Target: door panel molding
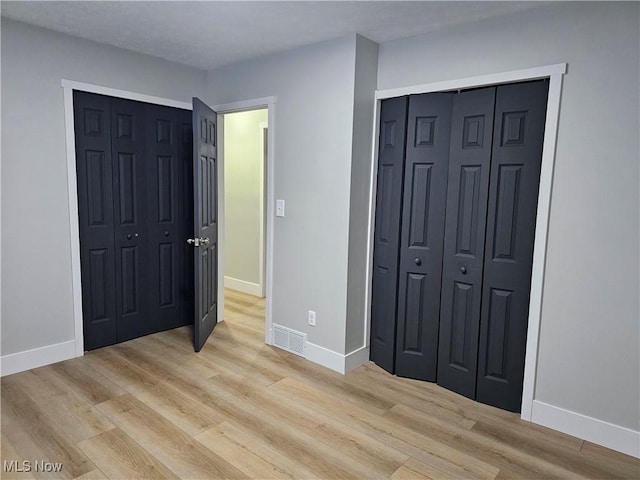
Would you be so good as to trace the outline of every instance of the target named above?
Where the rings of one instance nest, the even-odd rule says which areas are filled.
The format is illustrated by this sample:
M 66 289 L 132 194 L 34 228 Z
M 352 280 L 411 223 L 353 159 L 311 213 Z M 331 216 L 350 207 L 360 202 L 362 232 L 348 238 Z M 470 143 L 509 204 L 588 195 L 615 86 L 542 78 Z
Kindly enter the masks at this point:
M 549 80 L 540 180 L 535 232 L 527 333 L 521 419 L 531 421 L 534 398 L 542 304 L 542 291 L 544 283 L 545 265 L 551 196 L 563 77 L 567 72 L 567 62 L 518 70 L 500 72 L 479 76 L 462 78 L 398 88 L 376 91 L 375 99 L 372 144 L 372 171 L 370 179 L 369 236 L 367 245 L 368 261 L 365 301 L 365 318 L 364 347 L 368 346 L 370 335 L 371 284 L 373 264 L 373 230 L 375 222 L 376 182 L 376 175 L 378 167 L 378 151 L 377 138 L 379 129 L 381 100 L 401 96 L 453 90 L 548 78 Z

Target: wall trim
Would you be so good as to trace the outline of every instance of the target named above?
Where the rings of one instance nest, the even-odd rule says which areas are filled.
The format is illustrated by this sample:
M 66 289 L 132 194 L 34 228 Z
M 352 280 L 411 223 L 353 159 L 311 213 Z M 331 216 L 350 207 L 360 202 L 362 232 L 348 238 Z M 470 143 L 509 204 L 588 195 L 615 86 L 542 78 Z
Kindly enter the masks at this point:
M 271 332 L 273 321 L 273 307 L 272 303 L 273 295 L 274 229 L 273 220 L 275 216 L 275 143 L 276 125 L 275 121 L 277 96 L 270 96 L 211 106 L 218 114 L 219 124 L 218 128 L 219 146 L 221 152 L 220 156 L 224 159 L 224 114 L 264 108 L 268 109 L 268 144 L 265 185 L 266 193 L 266 207 L 265 214 L 266 234 L 264 242 L 265 260 L 264 290 L 265 294 L 265 344 L 272 345 Z M 219 215 L 219 238 L 224 238 L 224 189 L 219 191 L 218 205 Z M 219 267 L 222 271 L 224 255 L 219 255 Z M 220 175 L 224 172 L 224 165 L 221 165 L 222 169 Z M 224 286 L 224 282 L 219 285 Z M 222 288 L 218 289 L 223 292 Z
M 254 296 L 261 297 L 262 295 L 262 289 L 261 285 L 255 283 L 249 282 L 232 277 L 228 276 L 224 276 L 224 286 L 229 288 L 243 292 Z
M 64 342 L 6 355 L 0 357 L 0 364 L 1 376 L 9 375 L 70 359 L 76 357 L 76 342 L 73 340 Z
M 369 347 L 362 347 L 348 354 L 342 354 L 313 343 L 307 341 L 305 352 L 305 359 L 323 366 L 339 373 L 344 374 L 368 362 L 369 360 Z
M 76 90 L 110 96 L 125 99 L 166 106 L 188 110 L 192 110 L 192 103 L 179 101 L 166 98 L 149 95 L 141 93 L 117 89 L 105 86 L 80 82 L 66 79 L 61 79 L 61 85 L 65 90 Z
M 517 81 L 541 79 L 557 75 L 562 75 L 566 73 L 567 67 L 567 63 L 560 63 L 551 65 L 541 66 L 518 70 L 488 74 L 484 75 L 417 85 L 376 91 L 376 100 L 390 98 L 414 94 L 418 94 L 442 91 L 455 90 L 474 87 L 495 85 Z
M 305 352 L 305 359 L 323 366 L 339 373 L 344 374 L 345 372 L 345 356 L 334 351 L 313 343 L 307 341 Z
M 345 355 L 345 364 L 344 368 L 346 373 L 365 364 L 369 362 L 370 350 L 369 346 L 364 346 Z
M 640 432 L 636 431 L 575 412 L 545 403 L 534 399 L 531 422 L 551 428 L 635 457 L 640 459 Z
M 543 147 L 541 172 L 536 220 L 530 301 L 521 414 L 522 419 L 531 421 L 535 388 L 542 303 L 550 207 L 562 84 L 562 79 L 567 70 L 567 63 L 557 64 L 444 81 L 377 91 L 374 114 L 372 166 L 370 182 L 369 229 L 369 237 L 367 242 L 368 262 L 366 275 L 367 281 L 367 292 L 365 296 L 365 346 L 369 345 L 371 298 L 371 288 L 373 265 L 373 240 L 375 217 L 375 207 L 377 182 L 378 150 L 377 146 L 380 105 L 382 99 L 408 95 L 486 86 L 512 82 L 549 78 L 549 90 Z

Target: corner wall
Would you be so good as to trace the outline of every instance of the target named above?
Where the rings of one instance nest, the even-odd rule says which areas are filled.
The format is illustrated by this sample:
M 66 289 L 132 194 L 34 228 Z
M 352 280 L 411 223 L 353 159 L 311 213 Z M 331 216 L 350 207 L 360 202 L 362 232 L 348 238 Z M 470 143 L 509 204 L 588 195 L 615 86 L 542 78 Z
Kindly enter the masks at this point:
M 349 217 L 348 277 L 347 286 L 346 342 L 345 351 L 349 353 L 364 349 L 361 354 L 368 360 L 369 337 L 364 338 L 367 331 L 365 305 L 368 279 L 367 272 L 369 258 L 367 249 L 369 232 L 370 184 L 372 165 L 372 148 L 373 114 L 377 81 L 378 55 L 378 44 L 358 35 L 356 39 L 355 82 L 353 132 Z
M 639 156 L 639 8 L 637 3 L 562 3 L 506 17 L 477 23 L 431 35 L 385 43 L 380 46 L 378 88 L 386 89 L 568 62 L 568 71 L 563 84 L 550 217 L 533 421 L 639 456 L 640 433 L 640 316 L 638 296 L 640 289 Z
M 74 355 L 74 323 L 72 298 L 68 192 L 63 94 L 61 78 L 95 84 L 188 102 L 193 95 L 202 95 L 205 83 L 205 72 L 150 57 L 76 38 L 1 18 L 2 172 L 2 301 L 1 350 L 3 358 L 3 373 L 8 367 L 35 366 L 31 361 L 56 361 Z
M 336 365 L 344 361 L 346 319 L 350 189 L 355 69 L 355 35 L 212 70 L 208 75 L 206 100 L 212 105 L 270 96 L 277 96 L 274 121 L 275 137 L 274 153 L 275 161 L 275 198 L 286 200 L 285 217 L 272 218 L 274 227 L 273 292 L 272 302 L 274 323 L 308 335 L 307 358 L 326 364 Z M 307 310 L 317 311 L 317 327 L 312 327 L 307 324 Z

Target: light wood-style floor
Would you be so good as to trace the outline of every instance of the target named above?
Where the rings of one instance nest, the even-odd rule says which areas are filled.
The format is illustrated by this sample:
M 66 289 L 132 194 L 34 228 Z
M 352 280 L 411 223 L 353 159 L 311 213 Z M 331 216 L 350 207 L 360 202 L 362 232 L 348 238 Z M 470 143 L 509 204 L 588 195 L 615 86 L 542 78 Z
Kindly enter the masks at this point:
M 229 290 L 226 297 L 227 320 L 217 326 L 213 336 L 199 355 L 192 350 L 192 330 L 186 327 L 153 335 L 87 353 L 84 357 L 2 378 L 2 461 L 18 460 L 63 462 L 61 473 L 2 473 L 2 478 L 160 479 L 165 478 L 312 478 L 339 479 L 390 478 L 395 480 L 435 478 L 640 478 L 640 461 L 521 420 L 516 415 L 474 402 L 428 383 L 393 377 L 371 363 L 343 376 L 263 343 L 263 300 Z

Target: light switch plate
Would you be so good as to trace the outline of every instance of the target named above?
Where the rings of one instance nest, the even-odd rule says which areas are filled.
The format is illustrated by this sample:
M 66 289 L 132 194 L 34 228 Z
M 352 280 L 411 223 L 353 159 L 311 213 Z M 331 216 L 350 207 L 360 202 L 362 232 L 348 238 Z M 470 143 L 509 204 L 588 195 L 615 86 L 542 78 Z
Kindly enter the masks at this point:
M 285 201 L 281 199 L 277 199 L 279 200 L 276 200 L 276 216 L 279 217 L 285 217 Z

